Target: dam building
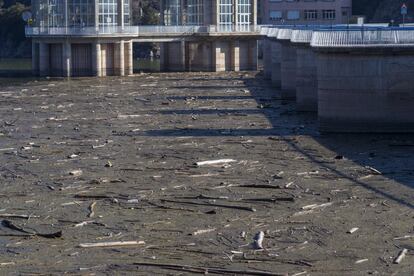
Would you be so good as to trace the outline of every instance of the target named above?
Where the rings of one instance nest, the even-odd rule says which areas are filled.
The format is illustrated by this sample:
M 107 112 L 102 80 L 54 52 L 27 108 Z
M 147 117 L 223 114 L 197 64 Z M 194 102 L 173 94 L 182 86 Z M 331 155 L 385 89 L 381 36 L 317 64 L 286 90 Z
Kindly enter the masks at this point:
M 32 62 L 33 74 L 41 76 L 101 76 L 116 75 L 121 76 L 133 74 L 133 43 L 151 42 L 160 44 L 161 71 L 233 71 L 257 69 L 257 42 L 260 37 L 259 26 L 257 26 L 257 0 L 161 0 L 160 25 L 154 26 L 132 26 L 130 0 L 32 0 L 32 22 L 26 29 L 26 36 L 32 38 Z

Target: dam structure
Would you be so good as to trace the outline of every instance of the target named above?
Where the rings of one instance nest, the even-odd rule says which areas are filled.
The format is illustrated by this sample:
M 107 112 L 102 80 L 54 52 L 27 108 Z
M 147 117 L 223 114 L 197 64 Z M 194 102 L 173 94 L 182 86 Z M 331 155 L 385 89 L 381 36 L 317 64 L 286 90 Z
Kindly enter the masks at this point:
M 260 26 L 257 26 L 257 0 L 161 0 L 160 26 L 132 26 L 131 21 L 131 9 L 130 0 L 32 0 L 32 18 L 30 26 L 26 26 L 26 36 L 32 38 L 32 69 L 35 76 L 103 76 L 114 75 L 121 76 L 133 74 L 133 43 L 158 43 L 160 47 L 160 63 L 161 71 L 224 71 L 257 70 L 257 44 L 260 37 Z
M 265 77 L 281 81 L 274 86 L 279 90 L 282 99 L 296 99 L 297 111 L 318 111 L 319 126 L 320 132 L 414 133 L 414 82 L 414 28 L 410 27 L 337 26 L 326 27 L 316 26 L 275 26 L 264 28 L 261 32 L 272 46 L 274 42 L 276 47 L 271 47 L 271 53 L 264 51 L 265 59 L 271 59 L 271 63 L 265 64 Z M 279 52 L 282 46 L 281 57 L 273 60 L 273 49 Z M 290 43 L 288 35 L 286 28 L 290 28 Z M 295 86 L 293 96 L 292 89 L 293 82 Z M 296 64 L 290 61 L 296 58 Z M 283 47 L 291 48 L 284 51 Z M 287 69 L 289 74 L 284 73 Z

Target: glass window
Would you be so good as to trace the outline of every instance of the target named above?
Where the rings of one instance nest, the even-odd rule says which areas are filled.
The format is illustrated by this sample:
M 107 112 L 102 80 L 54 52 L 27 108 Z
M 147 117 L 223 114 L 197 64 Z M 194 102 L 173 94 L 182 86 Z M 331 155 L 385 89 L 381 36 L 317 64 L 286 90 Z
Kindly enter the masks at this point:
M 219 0 L 219 24 L 221 27 L 228 28 L 230 31 L 233 23 L 232 16 L 233 18 L 233 9 L 232 0 Z
M 187 0 L 187 24 L 190 25 L 202 25 L 203 23 L 203 0 Z
M 181 23 L 181 9 L 180 0 L 165 0 L 164 11 L 164 24 L 167 25 L 180 25 Z
M 237 0 L 237 20 L 238 25 L 244 25 L 242 26 L 250 25 L 251 23 L 251 0 Z
M 77 0 L 68 0 L 68 25 L 72 27 L 80 27 L 95 26 L 94 14 L 95 16 L 95 5 L 93 0 L 83 0 L 85 1 Z

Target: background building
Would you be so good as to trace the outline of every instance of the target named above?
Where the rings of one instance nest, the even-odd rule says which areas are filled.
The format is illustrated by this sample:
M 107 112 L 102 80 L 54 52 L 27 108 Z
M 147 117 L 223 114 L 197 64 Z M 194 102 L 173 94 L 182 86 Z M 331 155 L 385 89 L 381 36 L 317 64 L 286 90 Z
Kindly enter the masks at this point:
M 254 33 L 254 28 L 257 23 L 257 0 L 161 0 L 161 24 L 169 26 L 176 26 L 180 25 L 189 26 L 200 26 L 208 31 L 205 35 L 195 38 L 174 42 L 162 43 L 160 49 L 160 59 L 161 69 L 165 71 L 224 71 L 257 70 L 257 37 Z
M 287 24 L 346 24 L 351 19 L 352 13 L 352 0 L 261 0 L 261 24 L 278 24 L 282 23 Z
M 35 74 L 43 76 L 83 76 L 94 75 L 98 76 L 115 75 L 125 75 L 132 74 L 133 69 L 132 50 L 132 40 L 118 35 L 118 32 L 130 24 L 129 0 L 32 0 L 32 6 L 33 22 L 30 29 L 32 38 L 32 68 Z M 101 33 L 112 34 L 105 37 L 100 36 Z
M 128 75 L 133 73 L 133 43 L 160 43 L 160 63 L 162 71 L 233 71 L 257 69 L 257 41 L 260 36 L 257 27 L 257 0 L 160 0 L 160 8 L 161 26 L 130 26 L 130 0 L 32 0 L 33 23 L 25 32 L 32 40 L 33 71 L 42 76 L 75 76 L 94 75 L 98 76 L 115 75 Z
M 161 15 L 162 24 L 167 25 L 210 25 L 229 26 L 227 25 L 238 26 L 255 25 L 257 22 L 257 0 L 161 0 L 161 7 L 162 17 Z

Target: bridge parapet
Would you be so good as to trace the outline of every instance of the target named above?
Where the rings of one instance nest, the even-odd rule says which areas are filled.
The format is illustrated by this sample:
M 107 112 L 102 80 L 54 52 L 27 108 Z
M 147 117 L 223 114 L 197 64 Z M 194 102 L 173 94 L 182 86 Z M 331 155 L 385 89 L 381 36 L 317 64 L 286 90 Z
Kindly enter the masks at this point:
M 51 37 L 56 36 L 90 37 L 100 36 L 117 37 L 151 37 L 174 36 L 178 36 L 203 35 L 216 34 L 214 35 L 225 34 L 251 34 L 258 35 L 260 34 L 261 26 L 257 25 L 248 25 L 244 26 L 240 25 L 218 26 L 214 25 L 208 26 L 158 26 L 120 26 L 90 27 L 79 28 L 69 27 L 26 27 L 26 36 L 30 37 L 45 36 Z
M 378 48 L 391 47 L 395 48 L 408 47 L 414 47 L 414 28 L 378 28 L 367 27 L 363 28 L 359 28 L 336 30 L 335 29 L 329 30 L 315 30 L 311 42 L 311 46 L 317 48 Z

